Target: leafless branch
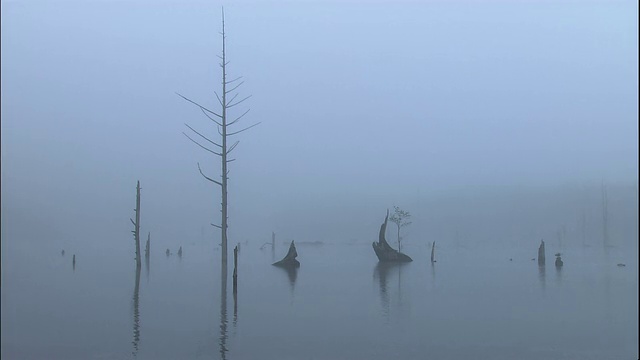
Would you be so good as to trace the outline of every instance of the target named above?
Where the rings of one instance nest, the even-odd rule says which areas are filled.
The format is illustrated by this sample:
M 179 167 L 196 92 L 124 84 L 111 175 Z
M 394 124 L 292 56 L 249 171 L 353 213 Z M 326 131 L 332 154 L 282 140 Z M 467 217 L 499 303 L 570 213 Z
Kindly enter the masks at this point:
M 217 228 L 222 229 L 222 227 L 218 225 L 211 223 L 211 225 Z
M 227 103 L 229 104 L 233 102 L 233 100 L 238 96 L 237 92 Z
M 181 97 L 185 100 L 197 106 L 203 110 L 205 110 L 210 113 L 219 117 L 220 118 L 222 118 L 222 116 L 214 112 L 199 104 L 194 101 L 191 100 L 178 93 L 176 93 L 177 95 Z
M 198 169 L 201 175 L 206 179 L 214 183 L 220 185 L 218 186 L 222 186 L 222 183 L 212 179 L 209 177 L 207 177 L 202 171 L 199 162 L 196 164 L 198 165 Z
M 216 124 L 221 126 L 221 124 L 216 120 L 212 117 L 207 114 L 202 108 L 201 110 L 205 116 L 215 123 Z
M 237 141 L 227 150 L 227 154 L 229 154 L 239 143 L 239 141 Z
M 248 110 L 244 112 L 244 113 L 234 120 L 227 124 L 227 125 L 231 125 L 235 123 L 241 119 L 242 117 L 248 113 L 250 109 L 248 109 Z
M 227 108 L 230 108 L 239 104 L 250 98 L 253 95 L 250 95 L 246 97 L 241 100 L 238 101 L 238 102 L 228 105 Z
M 186 137 L 200 147 L 207 151 L 219 156 L 223 156 L 222 155 L 221 153 L 218 153 L 202 145 L 190 137 L 184 132 L 182 132 Z
M 135 222 L 130 218 L 130 220 L 134 226 L 136 226 Z
M 239 77 L 232 80 L 226 82 L 226 84 L 230 84 L 238 80 L 243 78 L 244 77 L 240 76 Z
M 235 158 L 233 159 L 227 160 L 226 162 L 228 163 L 237 160 Z
M 249 129 L 256 126 L 260 124 L 262 122 L 259 122 L 255 124 L 241 130 L 234 132 L 226 134 L 229 136 L 237 134 Z
M 238 88 L 243 84 L 244 84 L 244 81 L 242 81 L 242 82 L 235 86 L 230 90 L 229 90 L 225 93 L 230 93 L 232 92 Z
M 217 146 L 221 148 L 222 148 L 222 145 L 220 145 L 212 141 L 194 129 L 187 124 L 185 122 L 185 126 L 186 126 L 195 133 L 212 144 Z
M 220 105 L 224 107 L 225 106 L 220 98 L 217 93 L 218 92 L 214 92 L 214 93 L 216 96 L 220 104 Z

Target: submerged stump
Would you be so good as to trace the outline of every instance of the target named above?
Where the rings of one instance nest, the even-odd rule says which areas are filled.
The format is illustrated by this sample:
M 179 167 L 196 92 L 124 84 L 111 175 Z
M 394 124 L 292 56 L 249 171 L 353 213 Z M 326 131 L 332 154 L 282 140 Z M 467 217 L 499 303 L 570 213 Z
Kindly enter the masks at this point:
M 385 234 L 389 216 L 389 212 L 387 209 L 387 214 L 384 222 L 381 226 L 379 234 L 379 240 L 372 243 L 374 251 L 380 262 L 411 262 L 412 260 L 409 256 L 394 249 L 389 245 L 385 238 Z
M 288 251 L 285 257 L 281 260 L 277 262 L 272 264 L 272 265 L 282 267 L 291 267 L 296 268 L 300 266 L 300 262 L 295 258 L 298 256 L 296 248 L 293 240 L 292 240 Z
M 538 265 L 542 266 L 545 265 L 545 244 L 543 240 L 541 240 L 541 243 L 538 250 L 538 256 L 537 261 L 538 259 Z

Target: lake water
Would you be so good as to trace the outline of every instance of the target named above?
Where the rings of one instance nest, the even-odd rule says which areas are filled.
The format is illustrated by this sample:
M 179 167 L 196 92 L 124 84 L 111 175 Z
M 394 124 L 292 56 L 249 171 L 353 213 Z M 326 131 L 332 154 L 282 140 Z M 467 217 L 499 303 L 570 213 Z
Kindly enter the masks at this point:
M 533 259 L 538 247 L 492 250 L 436 244 L 436 264 L 430 264 L 428 244 L 407 244 L 402 250 L 414 258 L 414 262 L 398 266 L 380 266 L 370 244 L 343 245 L 326 243 L 320 246 L 297 244 L 301 267 L 293 273 L 270 265 L 284 256 L 288 246 L 279 241 L 274 252 L 251 243 L 240 245 L 237 298 L 232 293 L 231 264 L 225 290 L 219 264 L 220 252 L 211 245 L 183 245 L 184 256 L 165 256 L 164 249 L 152 249 L 150 260 L 137 276 L 131 251 L 87 248 L 77 255 L 77 265 L 73 269 L 71 249 L 63 257 L 58 249 L 15 251 L 5 245 L 2 261 L 2 359 L 393 359 L 638 359 L 638 252 L 612 248 L 606 254 L 602 248 L 568 248 L 563 251 L 564 266 L 560 272 L 554 267 L 553 247 L 547 244 L 547 266 L 541 269 Z

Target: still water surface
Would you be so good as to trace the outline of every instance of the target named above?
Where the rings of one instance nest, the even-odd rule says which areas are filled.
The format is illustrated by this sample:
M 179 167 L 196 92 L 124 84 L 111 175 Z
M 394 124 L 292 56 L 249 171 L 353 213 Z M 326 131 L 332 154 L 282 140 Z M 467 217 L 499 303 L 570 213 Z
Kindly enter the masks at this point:
M 184 256 L 165 256 L 164 249 L 156 249 L 137 275 L 134 262 L 128 252 L 111 250 L 84 251 L 73 268 L 69 249 L 64 257 L 58 252 L 34 252 L 27 257 L 37 265 L 27 266 L 28 260 L 3 256 L 2 297 L 2 359 L 425 359 L 638 359 L 638 271 L 637 252 L 612 248 L 606 253 L 600 248 L 579 248 L 563 250 L 564 267 L 559 272 L 553 264 L 554 249 L 547 244 L 547 266 L 541 269 L 533 259 L 537 252 L 537 243 L 526 249 L 504 249 L 492 251 L 436 244 L 436 264 L 430 264 L 428 244 L 408 244 L 402 249 L 414 258 L 414 262 L 398 266 L 379 265 L 370 244 L 349 245 L 327 244 L 317 246 L 298 244 L 300 268 L 291 272 L 269 265 L 286 254 L 287 244 L 278 243 L 274 252 L 251 243 L 240 245 L 238 296 L 233 295 L 230 268 L 226 284 L 222 281 L 219 262 L 220 252 L 209 245 L 183 245 Z

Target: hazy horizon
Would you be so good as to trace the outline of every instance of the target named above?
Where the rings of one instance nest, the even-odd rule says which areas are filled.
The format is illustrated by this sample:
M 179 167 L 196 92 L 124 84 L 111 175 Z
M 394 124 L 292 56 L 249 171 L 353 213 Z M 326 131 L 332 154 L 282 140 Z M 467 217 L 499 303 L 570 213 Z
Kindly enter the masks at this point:
M 398 205 L 416 213 L 419 202 L 425 211 L 433 198 L 497 191 L 535 192 L 541 189 L 587 189 L 595 195 L 602 181 L 610 187 L 627 186 L 637 199 L 638 173 L 638 72 L 637 3 L 632 1 L 604 2 L 428 2 L 420 3 L 334 3 L 280 4 L 265 2 L 225 4 L 229 77 L 245 76 L 241 94 L 253 96 L 231 113 L 234 117 L 251 108 L 242 124 L 263 123 L 237 137 L 240 142 L 230 167 L 230 233 L 240 241 L 278 230 L 286 237 L 310 237 L 301 228 L 314 232 L 337 225 L 348 237 L 363 236 L 365 225 L 377 227 L 386 208 Z M 161 2 L 151 6 L 143 2 L 34 2 L 2 1 L 2 220 L 21 212 L 46 219 L 62 238 L 81 239 L 92 231 L 74 228 L 80 225 L 127 234 L 134 201 L 136 179 L 142 182 L 143 229 L 170 238 L 199 236 L 203 226 L 208 237 L 217 233 L 209 226 L 219 215 L 219 191 L 197 173 L 197 161 L 210 176 L 219 176 L 219 161 L 184 138 L 185 123 L 215 138 L 216 130 L 197 108 L 176 96 L 176 91 L 215 109 L 220 74 L 217 56 L 220 52 L 221 2 Z M 426 217 L 416 227 L 426 231 L 438 225 Z

